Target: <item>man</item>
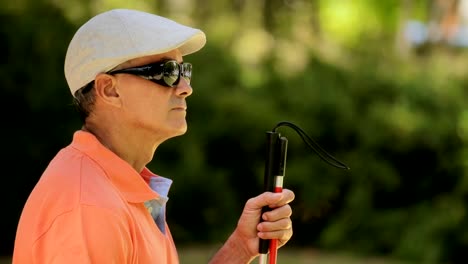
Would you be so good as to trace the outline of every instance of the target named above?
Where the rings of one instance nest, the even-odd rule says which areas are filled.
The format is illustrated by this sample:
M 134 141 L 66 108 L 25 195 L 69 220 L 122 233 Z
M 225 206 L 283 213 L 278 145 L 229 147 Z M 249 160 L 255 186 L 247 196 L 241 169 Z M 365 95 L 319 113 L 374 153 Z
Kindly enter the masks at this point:
M 65 60 L 65 76 L 72 94 L 83 120 L 82 129 L 75 132 L 70 145 L 62 149 L 50 163 L 27 200 L 18 225 L 13 257 L 14 264 L 31 263 L 179 263 L 177 253 L 168 225 L 165 220 L 165 206 L 171 180 L 152 173 L 146 166 L 152 159 L 157 147 L 167 139 L 184 134 L 187 130 L 186 115 L 186 98 L 192 94 L 191 79 L 191 65 L 182 57 L 200 50 L 205 45 L 206 39 L 202 31 L 182 25 L 168 19 L 136 10 L 116 9 L 97 15 L 84 24 L 75 34 L 68 48 Z M 226 242 L 212 258 L 210 263 L 250 263 L 258 254 L 259 239 L 278 239 L 281 247 L 292 237 L 291 210 L 289 204 L 294 198 L 293 192 L 285 190 L 277 194 L 266 192 L 247 201 L 237 226 Z M 261 215 L 262 206 L 270 206 L 272 210 Z

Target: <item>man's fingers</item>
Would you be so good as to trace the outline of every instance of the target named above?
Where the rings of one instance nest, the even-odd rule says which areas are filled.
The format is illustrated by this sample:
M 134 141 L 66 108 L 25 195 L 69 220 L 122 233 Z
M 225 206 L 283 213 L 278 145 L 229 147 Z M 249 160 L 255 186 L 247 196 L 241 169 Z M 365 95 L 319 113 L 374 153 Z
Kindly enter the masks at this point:
M 273 200 L 271 204 L 268 205 L 272 208 L 279 207 L 289 203 L 293 201 L 295 197 L 294 193 L 291 190 L 287 189 L 283 189 L 281 193 L 279 194 L 282 194 L 281 198 L 275 203 Z M 272 199 L 278 199 L 276 197 Z M 276 194 L 278 194 L 277 192 Z
M 246 204 L 246 209 L 252 210 L 256 210 L 260 209 L 265 206 L 268 206 L 272 208 L 279 207 L 289 203 L 294 200 L 294 193 L 291 191 L 287 189 L 282 189 L 284 190 L 280 193 L 265 192 L 255 197 L 248 200 Z
M 259 232 L 258 235 L 259 238 L 267 240 L 268 239 L 277 239 L 281 241 L 285 241 L 289 240 L 292 236 L 293 233 L 292 228 L 290 229 L 284 230 L 280 230 L 268 232 Z
M 259 226 L 259 229 L 266 229 L 264 230 L 259 230 L 258 235 L 259 238 L 264 239 L 278 239 L 280 242 L 280 244 L 284 244 L 286 242 L 292 237 L 293 231 L 292 225 L 290 221 L 285 221 L 281 220 L 274 223 L 267 223 L 271 225 L 269 226 Z M 277 228 L 277 227 L 282 227 L 278 229 Z
M 266 221 L 276 221 L 283 218 L 289 218 L 292 214 L 292 209 L 290 205 L 288 204 L 287 204 L 280 207 L 274 209 L 270 211 L 266 212 L 262 215 L 262 219 Z
M 261 232 L 270 232 L 287 230 L 292 228 L 292 223 L 290 219 L 288 218 L 284 218 L 277 221 L 271 222 L 263 222 L 258 225 L 257 229 Z

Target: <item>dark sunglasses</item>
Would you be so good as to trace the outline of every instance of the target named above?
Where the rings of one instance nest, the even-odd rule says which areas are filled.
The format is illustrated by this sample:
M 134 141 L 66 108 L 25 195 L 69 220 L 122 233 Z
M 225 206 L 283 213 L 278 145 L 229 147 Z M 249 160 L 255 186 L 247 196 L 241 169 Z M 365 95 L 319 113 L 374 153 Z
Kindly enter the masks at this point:
M 168 87 L 173 87 L 177 86 L 179 82 L 181 77 L 185 79 L 188 84 L 190 84 L 192 72 L 192 65 L 186 62 L 180 63 L 174 60 L 168 60 L 166 61 L 158 62 L 136 67 L 112 71 L 108 72 L 108 74 L 115 74 L 124 73 L 136 75 L 148 80 L 152 81 L 158 84 Z

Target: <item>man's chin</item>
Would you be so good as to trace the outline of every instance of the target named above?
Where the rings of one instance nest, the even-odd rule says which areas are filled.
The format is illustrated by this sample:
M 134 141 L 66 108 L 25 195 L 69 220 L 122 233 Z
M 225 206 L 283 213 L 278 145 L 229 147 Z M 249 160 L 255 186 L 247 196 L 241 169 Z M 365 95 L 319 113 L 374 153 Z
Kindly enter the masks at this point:
M 174 136 L 179 136 L 184 135 L 187 131 L 188 129 L 186 124 L 183 126 L 182 126 L 176 130 L 175 134 L 177 134 Z

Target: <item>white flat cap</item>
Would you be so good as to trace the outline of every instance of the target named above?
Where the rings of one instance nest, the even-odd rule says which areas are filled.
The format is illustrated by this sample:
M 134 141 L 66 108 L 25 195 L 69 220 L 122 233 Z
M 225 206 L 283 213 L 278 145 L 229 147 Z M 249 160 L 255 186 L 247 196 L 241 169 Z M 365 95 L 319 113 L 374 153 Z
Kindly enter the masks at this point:
M 140 57 L 164 53 L 178 48 L 183 55 L 191 54 L 201 49 L 206 44 L 206 36 L 201 30 L 182 25 L 172 20 L 152 14 L 136 10 L 122 9 L 114 9 L 109 11 L 96 15 L 79 28 L 70 42 L 66 55 L 64 69 L 66 79 L 72 95 L 79 89 L 95 79 L 97 74 L 108 71 L 128 60 Z

